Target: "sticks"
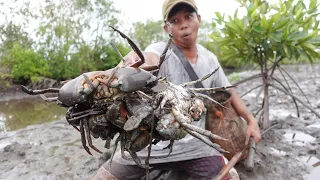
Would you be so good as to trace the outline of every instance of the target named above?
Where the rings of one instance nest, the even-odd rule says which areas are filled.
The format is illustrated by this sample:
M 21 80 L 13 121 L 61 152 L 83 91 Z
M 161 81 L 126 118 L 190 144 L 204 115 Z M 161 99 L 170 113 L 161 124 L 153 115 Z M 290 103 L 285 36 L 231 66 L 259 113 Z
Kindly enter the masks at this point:
M 250 141 L 249 154 L 247 160 L 246 166 L 245 167 L 247 171 L 252 172 L 254 168 L 254 158 L 256 146 L 256 144 L 253 137 L 250 137 Z
M 213 180 L 219 180 L 223 179 L 223 178 L 237 162 L 242 155 L 244 151 L 244 150 L 240 152 L 239 152 L 233 156 L 233 157 L 225 167 L 220 171 L 218 175 L 213 178 Z

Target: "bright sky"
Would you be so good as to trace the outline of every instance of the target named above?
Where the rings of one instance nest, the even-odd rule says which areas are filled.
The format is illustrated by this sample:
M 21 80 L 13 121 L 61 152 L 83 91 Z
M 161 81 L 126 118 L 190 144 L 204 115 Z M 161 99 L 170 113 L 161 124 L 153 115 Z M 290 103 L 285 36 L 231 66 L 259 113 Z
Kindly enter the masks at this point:
M 147 19 L 160 20 L 162 19 L 162 4 L 165 0 L 114 0 L 114 4 L 117 9 L 121 10 L 125 17 L 123 18 L 127 23 L 139 21 L 143 21 Z M 211 19 L 215 17 L 215 12 L 219 11 L 222 15 L 224 13 L 229 15 L 233 15 L 235 11 L 239 6 L 239 3 L 234 0 L 225 0 L 221 1 L 215 0 L 195 0 L 197 4 L 199 13 L 204 20 L 211 22 Z

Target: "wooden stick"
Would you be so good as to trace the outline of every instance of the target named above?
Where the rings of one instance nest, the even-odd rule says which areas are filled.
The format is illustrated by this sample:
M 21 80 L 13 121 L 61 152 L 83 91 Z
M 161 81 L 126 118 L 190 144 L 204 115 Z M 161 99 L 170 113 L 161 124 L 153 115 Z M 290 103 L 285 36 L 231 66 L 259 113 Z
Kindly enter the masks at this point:
M 256 146 L 256 144 L 253 137 L 250 137 L 250 146 L 249 153 L 246 164 L 245 169 L 250 172 L 252 172 L 254 168 L 254 158 Z
M 229 162 L 213 179 L 214 180 L 220 180 L 225 176 L 227 175 L 230 170 L 238 161 L 244 151 L 240 151 L 242 152 L 239 152 L 233 156 L 233 157 Z

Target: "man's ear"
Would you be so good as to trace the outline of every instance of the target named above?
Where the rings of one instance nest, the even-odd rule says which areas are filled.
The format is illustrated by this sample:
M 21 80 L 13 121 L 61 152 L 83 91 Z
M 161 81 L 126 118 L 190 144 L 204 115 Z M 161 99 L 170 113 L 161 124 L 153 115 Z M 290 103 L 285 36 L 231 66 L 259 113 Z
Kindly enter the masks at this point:
M 198 14 L 197 17 L 200 24 L 201 22 L 201 15 Z
M 165 24 L 164 23 L 163 28 L 167 34 L 169 31 L 168 26 Z

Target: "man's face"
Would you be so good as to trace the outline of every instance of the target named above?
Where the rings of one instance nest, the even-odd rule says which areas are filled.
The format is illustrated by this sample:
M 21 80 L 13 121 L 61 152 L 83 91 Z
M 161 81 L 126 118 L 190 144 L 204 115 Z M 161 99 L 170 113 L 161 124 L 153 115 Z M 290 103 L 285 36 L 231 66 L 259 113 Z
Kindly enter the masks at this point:
M 200 24 L 200 16 L 198 15 L 194 12 L 190 12 L 186 11 L 186 8 L 183 8 L 180 10 L 168 19 L 168 21 L 170 25 L 165 28 L 166 31 L 169 32 L 171 31 L 173 37 L 173 41 L 177 44 L 183 47 L 189 47 L 194 44 L 196 43 L 196 42 L 198 31 Z

